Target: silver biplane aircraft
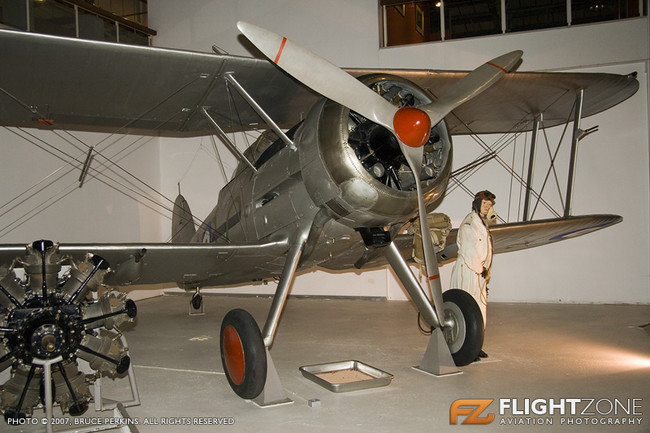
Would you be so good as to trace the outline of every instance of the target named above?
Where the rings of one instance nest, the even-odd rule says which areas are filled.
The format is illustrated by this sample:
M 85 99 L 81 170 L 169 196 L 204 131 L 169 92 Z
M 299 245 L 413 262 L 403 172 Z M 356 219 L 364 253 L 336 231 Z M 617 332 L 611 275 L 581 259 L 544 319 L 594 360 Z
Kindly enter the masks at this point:
M 452 156 L 451 134 L 478 133 L 506 132 L 517 122 L 532 130 L 537 114 L 544 113 L 545 126 L 561 125 L 573 108 L 578 90 L 582 95 L 582 117 L 603 111 L 634 95 L 639 85 L 634 75 L 508 72 L 518 65 L 522 52 L 513 52 L 491 60 L 470 73 L 420 70 L 342 70 L 283 37 L 250 24 L 239 23 L 239 29 L 270 60 L 113 44 L 0 30 L 0 125 L 9 126 L 184 137 L 217 134 L 228 144 L 227 132 L 258 129 L 261 120 L 271 128 L 243 153 L 231 181 L 219 192 L 218 205 L 197 228 L 187 202 L 179 195 L 174 206 L 171 243 L 72 244 L 37 241 L 29 245 L 0 244 L 0 331 L 4 336 L 0 348 L 0 371 L 12 368 L 0 396 L 0 407 L 6 418 L 30 416 L 49 388 L 64 413 L 84 414 L 92 397 L 77 361 L 84 358 L 98 374 L 119 375 L 130 367 L 126 349 L 114 330 L 137 313 L 135 304 L 115 289 L 99 297 L 90 295 L 101 285 L 118 286 L 172 282 L 195 294 L 191 303 L 200 308 L 200 288 L 280 278 L 263 330 L 241 308 L 228 312 L 221 326 L 221 356 L 228 381 L 238 396 L 268 404 L 285 399 L 269 351 L 296 271 L 317 267 L 334 270 L 365 269 L 390 265 L 433 332 L 420 369 L 442 375 L 475 360 L 483 341 L 482 317 L 476 302 L 465 291 L 441 289 L 437 264 L 455 259 L 455 229 L 437 246 L 430 235 L 421 236 L 431 299 L 410 269 L 415 235 L 403 232 L 411 224 L 428 234 L 427 213 L 439 205 L 450 177 Z M 495 253 L 538 246 L 598 230 L 622 221 L 618 215 L 565 216 L 561 218 L 495 225 L 492 229 Z M 18 278 L 16 269 L 23 268 L 25 277 Z

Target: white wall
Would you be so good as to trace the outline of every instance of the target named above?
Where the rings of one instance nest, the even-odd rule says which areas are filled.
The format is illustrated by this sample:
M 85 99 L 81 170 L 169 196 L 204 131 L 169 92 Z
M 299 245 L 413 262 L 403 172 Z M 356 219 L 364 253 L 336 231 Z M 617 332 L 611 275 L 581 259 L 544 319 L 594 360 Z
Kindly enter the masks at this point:
M 0 243 L 27 243 L 42 238 L 63 242 L 150 242 L 159 240 L 163 213 L 147 199 L 140 196 L 138 202 L 128 198 L 126 194 L 134 196 L 128 189 L 137 187 L 148 195 L 157 198 L 145 184 L 159 189 L 159 150 L 157 138 L 124 136 L 89 133 L 5 128 L 0 128 L 2 187 L 0 191 Z M 96 152 L 83 186 L 79 188 L 80 165 L 86 158 L 87 146 L 96 146 Z M 138 180 L 127 174 L 134 173 Z

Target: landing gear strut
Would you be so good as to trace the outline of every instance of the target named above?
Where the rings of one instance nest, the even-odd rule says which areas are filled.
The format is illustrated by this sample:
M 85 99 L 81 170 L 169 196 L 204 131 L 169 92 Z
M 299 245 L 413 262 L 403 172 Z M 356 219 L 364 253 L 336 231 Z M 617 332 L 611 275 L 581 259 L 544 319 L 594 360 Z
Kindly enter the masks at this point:
M 256 404 L 262 407 L 292 403 L 283 388 L 271 357 L 269 350 L 273 343 L 279 320 L 301 257 L 313 229 L 318 230 L 319 224 L 315 219 L 314 224 L 304 225 L 290 247 L 262 334 L 253 318 L 243 310 L 232 310 L 225 316 L 221 330 L 221 348 L 222 362 L 231 388 L 242 398 L 253 398 Z

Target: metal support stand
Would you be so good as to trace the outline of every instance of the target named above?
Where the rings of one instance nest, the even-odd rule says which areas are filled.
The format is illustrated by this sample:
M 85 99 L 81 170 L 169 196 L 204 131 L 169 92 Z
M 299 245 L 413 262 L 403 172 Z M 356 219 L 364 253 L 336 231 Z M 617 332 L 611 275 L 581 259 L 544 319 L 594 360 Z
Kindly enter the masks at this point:
M 132 364 L 130 364 L 127 372 L 128 376 L 132 399 L 128 401 L 119 402 L 109 399 L 102 398 L 101 385 L 102 378 L 100 377 L 95 380 L 94 385 L 94 393 L 95 411 L 102 411 L 114 409 L 119 406 L 126 407 L 139 406 L 141 403 Z M 127 343 L 125 338 L 122 334 L 120 337 L 123 347 L 127 347 Z
M 273 362 L 268 348 L 266 348 L 267 369 L 267 373 L 265 385 L 261 394 L 252 401 L 260 407 L 267 407 L 294 403 L 287 395 L 282 385 L 278 374 Z
M 436 376 L 440 376 L 456 374 L 462 374 L 455 364 L 444 336 L 442 332 L 441 328 L 434 328 L 432 332 L 426 351 L 419 366 L 412 368 Z
M 200 316 L 206 314 L 204 313 L 204 309 L 203 302 L 201 305 L 199 309 L 198 310 L 194 309 L 190 302 L 188 315 L 191 316 Z
M 35 358 L 32 361 L 33 364 L 43 367 L 44 390 L 45 428 L 45 433 L 53 433 L 53 402 L 52 375 L 51 366 L 63 361 L 63 357 L 59 356 L 55 358 L 47 360 Z M 137 428 L 126 421 L 123 424 L 115 423 L 89 426 L 85 428 L 78 428 L 62 431 L 57 431 L 57 433 L 86 433 L 119 429 L 124 433 L 138 433 Z M 128 419 L 129 417 L 125 410 L 122 403 L 117 402 L 112 407 L 114 414 L 114 418 L 123 419 Z M 136 388 L 134 394 L 135 397 L 132 405 L 140 404 L 138 393 Z M 132 385 L 133 390 L 135 379 L 132 375 L 132 369 L 129 367 L 129 379 L 133 380 Z M 97 401 L 102 399 L 95 395 L 96 409 L 97 409 Z M 103 407 L 98 410 L 105 410 Z
M 423 317 L 430 325 L 434 327 L 426 350 L 423 358 L 419 366 L 413 368 L 427 373 L 438 376 L 462 373 L 456 366 L 441 329 L 442 324 L 434 307 L 429 300 L 417 279 L 400 253 L 395 244 L 391 242 L 384 252 L 392 268 L 395 272 L 417 307 Z
M 52 376 L 51 369 L 51 365 L 63 361 L 63 357 L 59 356 L 55 358 L 47 360 L 35 358 L 32 360 L 32 364 L 39 365 L 43 368 L 44 386 L 44 399 L 46 419 L 46 433 L 52 433 L 53 403 Z
M 122 433 L 139 433 L 139 431 L 135 425 L 131 424 L 129 415 L 122 404 L 119 402 L 113 410 L 112 424 L 96 425 L 54 432 L 57 433 L 92 433 L 102 431 L 118 430 Z M 118 422 L 115 420 L 123 420 L 122 422 Z

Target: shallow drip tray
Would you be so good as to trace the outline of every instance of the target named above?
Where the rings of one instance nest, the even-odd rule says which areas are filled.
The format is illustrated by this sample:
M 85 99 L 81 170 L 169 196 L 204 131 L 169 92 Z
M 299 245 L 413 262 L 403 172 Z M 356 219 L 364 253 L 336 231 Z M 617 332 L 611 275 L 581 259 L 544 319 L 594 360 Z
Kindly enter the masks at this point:
M 306 366 L 299 367 L 303 376 L 333 392 L 346 392 L 386 386 L 392 381 L 393 375 L 384 371 L 355 360 L 349 360 L 323 364 Z

